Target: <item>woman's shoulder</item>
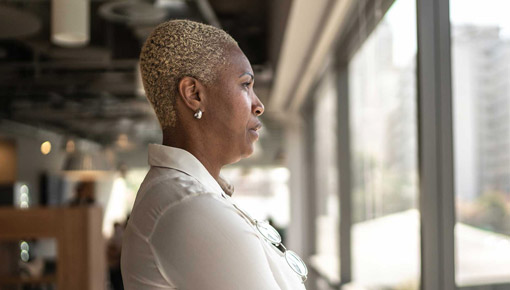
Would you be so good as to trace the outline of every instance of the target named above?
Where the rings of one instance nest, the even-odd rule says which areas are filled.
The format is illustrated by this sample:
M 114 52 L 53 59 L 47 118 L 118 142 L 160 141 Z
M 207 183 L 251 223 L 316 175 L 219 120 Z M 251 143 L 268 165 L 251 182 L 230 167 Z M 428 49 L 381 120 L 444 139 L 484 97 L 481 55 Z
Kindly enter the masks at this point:
M 161 169 L 165 172 L 163 175 L 160 168 L 150 169 L 139 189 L 133 209 L 130 218 L 139 231 L 148 235 L 162 215 L 172 208 L 175 207 L 189 199 L 201 195 L 213 195 L 203 185 L 194 178 L 177 170 L 169 169 Z
M 153 233 L 148 240 L 163 272 L 168 273 L 169 278 L 179 286 L 183 285 L 192 289 L 280 289 L 276 283 L 264 249 L 261 241 L 255 230 L 242 218 L 231 204 L 212 195 L 198 195 L 190 198 L 165 213 L 156 226 Z M 225 276 L 226 270 L 229 275 Z
M 222 244 L 226 242 L 237 247 L 245 247 L 252 248 L 260 245 L 255 231 L 230 203 L 221 197 L 211 193 L 209 194 L 201 194 L 188 197 L 181 202 L 168 208 L 161 216 L 148 239 L 156 246 L 159 241 L 161 248 L 165 245 L 178 245 L 183 241 L 199 241 L 200 245 L 206 248 L 212 245 Z M 178 246 L 176 250 L 180 251 Z

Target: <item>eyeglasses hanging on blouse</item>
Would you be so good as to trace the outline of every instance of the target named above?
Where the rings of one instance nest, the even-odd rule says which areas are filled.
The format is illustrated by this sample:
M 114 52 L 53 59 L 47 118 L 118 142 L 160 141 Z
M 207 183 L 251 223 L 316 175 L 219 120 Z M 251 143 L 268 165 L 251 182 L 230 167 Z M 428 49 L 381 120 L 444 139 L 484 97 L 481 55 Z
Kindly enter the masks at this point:
M 300 276 L 302 283 L 303 283 L 307 280 L 308 270 L 306 265 L 302 259 L 300 258 L 298 254 L 290 250 L 287 250 L 285 246 L 283 245 L 281 236 L 276 229 L 272 226 L 266 221 L 259 221 L 253 218 L 246 212 L 237 206 L 229 197 L 224 194 L 222 194 L 223 197 L 231 202 L 234 207 L 238 210 L 251 222 L 266 241 L 270 243 L 282 252 L 287 263 L 290 267 L 296 274 Z

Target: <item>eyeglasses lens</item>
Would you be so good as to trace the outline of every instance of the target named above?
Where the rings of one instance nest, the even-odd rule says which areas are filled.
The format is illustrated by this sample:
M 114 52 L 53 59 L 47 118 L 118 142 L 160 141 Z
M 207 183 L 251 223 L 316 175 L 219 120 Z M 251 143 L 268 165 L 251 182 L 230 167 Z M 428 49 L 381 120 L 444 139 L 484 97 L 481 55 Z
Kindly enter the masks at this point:
M 302 276 L 306 276 L 308 273 L 307 267 L 300 257 L 294 252 L 290 250 L 286 250 L 285 257 L 288 263 L 295 272 Z
M 286 249 L 285 254 L 285 258 L 290 267 L 299 275 L 303 278 L 303 282 L 305 281 L 307 276 L 308 272 L 306 265 L 302 259 L 294 252 Z M 280 234 L 276 230 L 276 229 L 266 222 L 261 222 L 257 221 L 256 224 L 258 230 L 267 240 L 276 245 L 280 244 L 282 240 Z
M 257 222 L 257 227 L 260 233 L 268 240 L 273 243 L 277 244 L 281 243 L 282 240 L 280 235 L 269 223 L 265 222 Z

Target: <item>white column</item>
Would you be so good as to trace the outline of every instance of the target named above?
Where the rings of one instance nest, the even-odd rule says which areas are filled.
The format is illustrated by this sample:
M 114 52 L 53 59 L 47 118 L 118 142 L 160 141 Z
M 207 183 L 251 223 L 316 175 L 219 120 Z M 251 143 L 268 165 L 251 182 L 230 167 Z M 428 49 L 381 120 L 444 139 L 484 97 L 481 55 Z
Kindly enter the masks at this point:
M 304 124 L 300 119 L 286 124 L 285 135 L 286 164 L 290 171 L 289 187 L 290 193 L 290 221 L 287 236 L 287 248 L 291 249 L 300 255 L 306 254 L 306 243 L 305 238 L 306 234 L 306 230 L 305 226 L 307 217 L 306 202 L 306 192 L 307 188 L 306 179 L 306 165 L 304 129 Z

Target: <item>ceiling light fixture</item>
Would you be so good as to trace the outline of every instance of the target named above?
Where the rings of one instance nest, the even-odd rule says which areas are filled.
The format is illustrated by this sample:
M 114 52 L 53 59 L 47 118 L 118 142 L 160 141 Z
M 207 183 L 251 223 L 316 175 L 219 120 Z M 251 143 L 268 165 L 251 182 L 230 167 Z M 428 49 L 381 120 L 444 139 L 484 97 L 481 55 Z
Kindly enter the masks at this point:
M 42 143 L 40 147 L 42 155 L 46 155 L 50 153 L 52 148 L 51 147 L 51 143 L 50 141 L 46 141 Z
M 52 29 L 51 39 L 54 44 L 65 47 L 79 47 L 88 44 L 90 31 L 89 23 L 90 13 L 90 5 L 89 0 L 52 0 Z
M 156 0 L 154 4 L 156 7 L 160 7 L 172 9 L 183 9 L 187 7 L 188 5 L 186 1 L 184 0 Z
M 130 25 L 153 25 L 162 22 L 166 16 L 166 11 L 149 3 L 135 0 L 128 0 L 126 1 L 111 1 L 101 5 L 99 9 L 99 14 L 104 18 L 112 22 L 123 23 Z
M 39 18 L 30 12 L 7 6 L 1 5 L 0 8 L 0 39 L 4 39 L 26 37 L 32 35 L 36 33 L 40 30 L 41 26 L 41 22 Z
M 108 160 L 103 152 L 88 152 L 76 151 L 73 153 L 68 154 L 64 163 L 63 169 L 63 173 L 68 176 L 75 179 L 80 180 L 95 180 L 111 173 L 111 167 Z
M 140 67 L 139 62 L 137 62 L 137 64 L 135 67 L 135 75 L 136 79 L 135 84 L 135 95 L 141 98 L 144 98 L 145 100 L 145 91 L 143 86 L 143 82 Z
M 66 152 L 69 153 L 74 153 L 75 151 L 75 144 L 74 140 L 70 139 L 68 140 L 67 141 L 65 147 Z

